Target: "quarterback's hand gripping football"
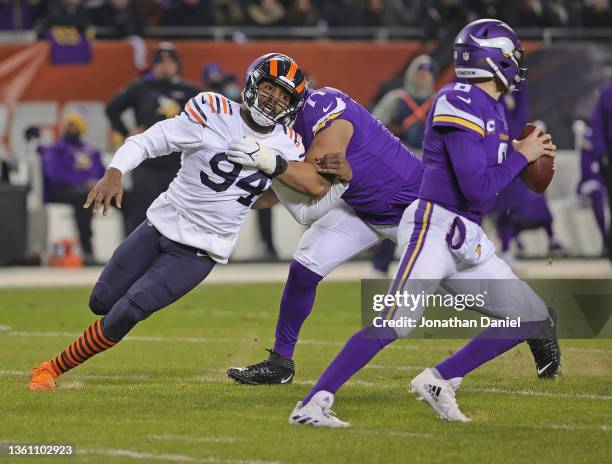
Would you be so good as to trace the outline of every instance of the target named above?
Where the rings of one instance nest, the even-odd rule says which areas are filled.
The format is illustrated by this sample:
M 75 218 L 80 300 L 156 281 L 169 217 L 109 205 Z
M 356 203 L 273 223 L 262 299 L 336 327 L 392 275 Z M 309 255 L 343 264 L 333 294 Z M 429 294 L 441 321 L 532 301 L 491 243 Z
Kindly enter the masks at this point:
M 242 137 L 231 142 L 230 147 L 225 151 L 229 159 L 246 167 L 251 167 L 262 171 L 269 176 L 274 177 L 285 172 L 287 168 L 287 163 L 283 158 L 267 148 L 259 141 L 252 138 Z

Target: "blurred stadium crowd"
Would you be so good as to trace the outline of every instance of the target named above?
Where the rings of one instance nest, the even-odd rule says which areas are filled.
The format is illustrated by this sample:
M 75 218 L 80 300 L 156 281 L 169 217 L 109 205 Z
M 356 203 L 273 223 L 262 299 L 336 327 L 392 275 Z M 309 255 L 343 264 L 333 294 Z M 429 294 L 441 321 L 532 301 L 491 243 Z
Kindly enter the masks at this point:
M 97 26 L 111 29 L 105 36 L 116 38 L 144 34 L 147 26 L 270 26 L 363 27 L 401 27 L 418 26 L 424 28 L 430 36 L 442 28 L 454 28 L 480 17 L 495 17 L 508 22 L 516 28 L 573 27 L 606 28 L 612 24 L 612 12 L 609 0 L 522 0 L 514 2 L 498 0 L 247 0 L 0 0 L 0 30 L 35 29 L 42 32 L 46 27 L 59 24 L 77 26 L 82 30 Z

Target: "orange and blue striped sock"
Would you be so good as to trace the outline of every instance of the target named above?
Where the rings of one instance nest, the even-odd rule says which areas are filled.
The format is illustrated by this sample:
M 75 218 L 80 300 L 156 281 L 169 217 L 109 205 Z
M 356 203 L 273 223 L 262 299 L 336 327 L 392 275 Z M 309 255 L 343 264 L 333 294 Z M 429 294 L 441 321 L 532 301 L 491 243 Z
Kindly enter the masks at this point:
M 81 364 L 91 357 L 114 346 L 117 342 L 111 340 L 103 334 L 101 319 L 91 324 L 78 339 L 55 357 L 49 360 L 52 367 L 58 376 Z

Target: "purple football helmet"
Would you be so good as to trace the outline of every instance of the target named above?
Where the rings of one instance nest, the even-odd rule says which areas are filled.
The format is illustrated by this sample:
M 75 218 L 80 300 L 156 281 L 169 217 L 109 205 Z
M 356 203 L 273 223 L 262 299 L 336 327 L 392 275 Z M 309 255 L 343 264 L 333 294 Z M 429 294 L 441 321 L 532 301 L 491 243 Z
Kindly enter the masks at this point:
M 461 30 L 454 41 L 454 52 L 455 72 L 457 77 L 465 79 L 496 78 L 507 91 L 522 91 L 526 76 L 527 68 L 523 67 L 524 51 L 521 47 L 520 40 L 513 30 L 504 22 L 491 19 L 481 19 L 470 23 Z

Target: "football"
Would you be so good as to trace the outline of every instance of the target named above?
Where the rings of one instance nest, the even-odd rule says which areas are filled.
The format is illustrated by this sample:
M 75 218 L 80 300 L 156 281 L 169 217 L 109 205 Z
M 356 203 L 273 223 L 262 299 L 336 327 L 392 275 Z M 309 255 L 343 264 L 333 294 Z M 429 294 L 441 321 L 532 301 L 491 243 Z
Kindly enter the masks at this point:
M 549 156 L 543 156 L 533 162 L 530 162 L 523 170 L 520 174 L 520 177 L 527 187 L 537 193 L 544 193 L 552 180 L 554 173 L 554 159 Z M 529 123 L 524 126 L 519 135 L 518 140 L 522 140 L 529 136 L 535 129 L 543 131 L 533 124 Z

